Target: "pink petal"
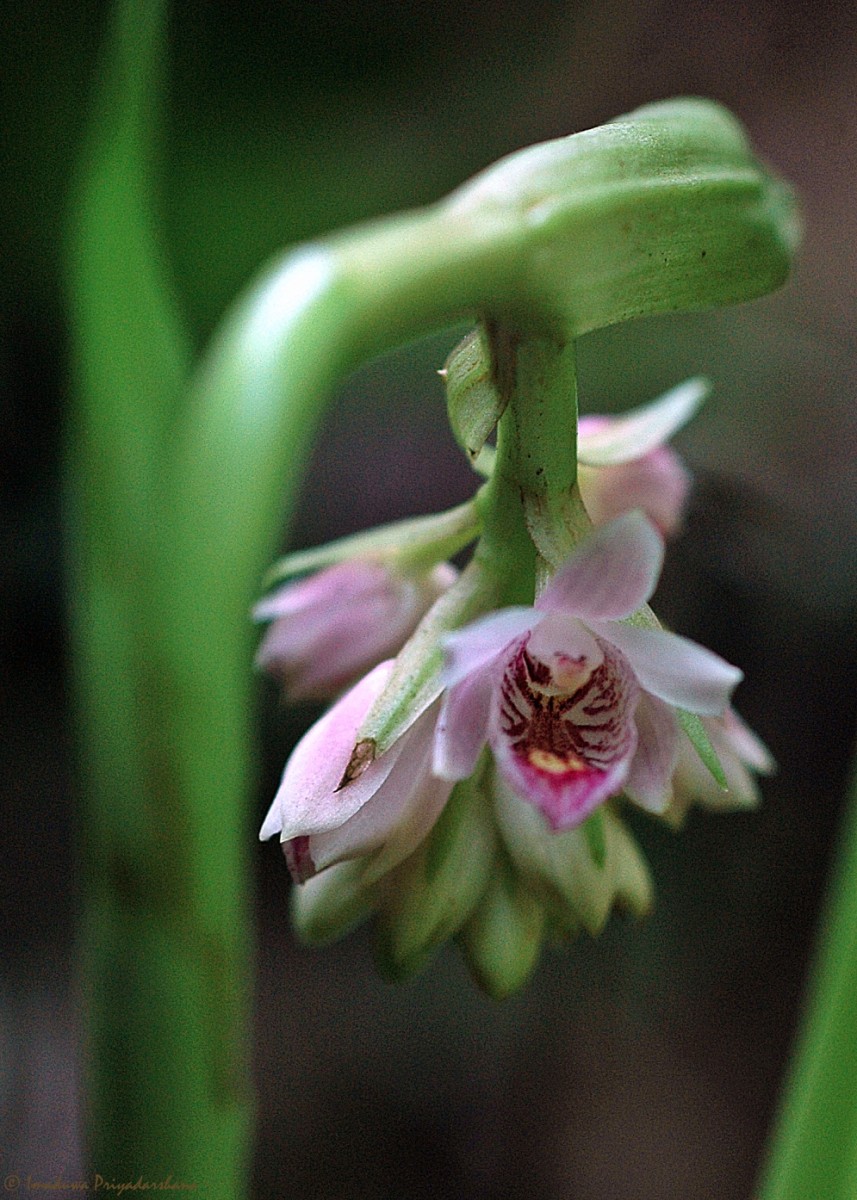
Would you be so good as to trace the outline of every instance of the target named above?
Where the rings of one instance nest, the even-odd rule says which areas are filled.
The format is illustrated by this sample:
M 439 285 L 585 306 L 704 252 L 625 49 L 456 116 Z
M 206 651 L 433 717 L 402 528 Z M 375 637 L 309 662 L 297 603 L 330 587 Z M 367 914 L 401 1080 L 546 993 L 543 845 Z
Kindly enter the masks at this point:
M 447 688 L 451 688 L 472 673 L 481 669 L 513 642 L 532 629 L 541 619 L 540 615 L 531 608 L 519 607 L 509 607 L 491 614 L 449 634 L 442 642 L 446 659 L 442 678 Z
M 317 722 L 313 725 L 296 746 L 286 765 L 280 787 L 260 832 L 262 840 L 280 832 L 282 842 L 333 828 L 350 818 L 378 789 L 389 773 L 401 749 L 399 742 L 368 767 L 364 773 L 340 790 L 339 785 L 354 748 L 358 728 L 373 702 L 381 692 L 392 670 L 392 662 L 380 665 L 354 687 Z
M 715 748 L 721 746 L 730 750 L 743 763 L 762 774 L 771 774 L 776 768 L 774 757 L 762 741 L 733 708 L 729 707 L 723 714 L 719 723 L 711 722 L 705 724 L 710 734 L 714 728 Z
M 598 526 L 634 509 L 639 509 L 649 518 L 663 536 L 670 536 L 678 529 L 691 481 L 690 476 L 677 454 L 667 447 L 662 447 L 626 464 L 599 468 L 579 467 L 578 478 L 582 500 L 593 523 Z
M 422 801 L 424 786 L 430 779 L 430 761 L 432 741 L 437 715 L 437 704 L 421 715 L 396 744 L 398 751 L 389 773 L 366 803 L 347 820 L 333 828 L 314 835 L 310 838 L 312 858 L 317 871 L 335 863 L 364 854 L 381 846 L 394 830 L 409 817 Z M 350 783 L 344 792 L 354 785 Z M 447 796 L 451 785 L 446 788 Z
M 267 621 L 303 613 L 312 613 L 320 608 L 335 607 L 343 603 L 367 601 L 373 602 L 393 590 L 393 578 L 386 566 L 367 560 L 349 560 L 325 568 L 308 576 L 289 582 L 261 600 L 253 608 L 253 618 L 258 621 Z
M 505 743 L 495 746 L 495 755 L 499 769 L 515 793 L 540 811 L 555 831 L 569 830 L 579 825 L 603 802 L 622 791 L 629 764 L 627 756 L 615 762 L 606 771 L 591 766 L 578 773 L 570 771 L 561 776 L 536 769 L 519 756 L 511 753 Z
M 443 701 L 435 737 L 433 771 L 446 781 L 464 779 L 473 773 L 480 753 L 487 740 L 490 722 L 491 710 L 498 679 L 498 660 L 475 670 L 447 691 Z
M 671 390 L 655 401 L 617 417 L 581 418 L 578 428 L 578 460 L 587 466 L 604 467 L 627 463 L 642 457 L 663 444 L 695 414 L 708 390 L 708 382 L 695 377 Z
M 328 699 L 379 660 L 389 657 L 400 649 L 408 634 L 397 632 L 389 638 L 390 623 L 361 624 L 354 613 L 343 609 L 325 619 L 284 617 L 273 622 L 260 644 L 255 661 L 258 668 L 281 681 L 288 699 L 292 701 Z
M 630 662 L 640 684 L 644 689 L 670 704 L 704 715 L 715 715 L 723 712 L 733 689 L 743 677 L 742 672 L 712 652 L 689 640 L 671 633 L 612 622 L 593 624 L 593 628 L 620 649 Z
M 671 783 L 678 755 L 679 733 L 677 721 L 672 710 L 654 697 L 644 693 L 641 697 L 635 714 L 638 742 L 625 785 L 625 793 L 634 801 L 651 812 L 664 812 L 671 798 Z
M 642 513 L 634 512 L 625 515 L 593 532 L 577 549 L 553 577 L 536 603 L 536 608 L 543 612 L 563 611 L 587 621 L 616 619 L 628 616 L 642 606 L 651 596 L 660 573 L 664 550 L 662 538 Z
M 582 662 L 579 686 L 564 694 L 556 689 L 549 666 L 529 655 L 525 641 L 508 661 L 502 681 L 500 702 L 490 740 L 500 772 L 515 792 L 540 810 L 555 830 L 572 829 L 607 798 L 621 791 L 638 739 L 633 717 L 639 694 L 630 665 L 606 643 L 599 643 L 600 660 L 590 672 Z M 554 647 L 554 654 L 560 654 L 563 647 Z

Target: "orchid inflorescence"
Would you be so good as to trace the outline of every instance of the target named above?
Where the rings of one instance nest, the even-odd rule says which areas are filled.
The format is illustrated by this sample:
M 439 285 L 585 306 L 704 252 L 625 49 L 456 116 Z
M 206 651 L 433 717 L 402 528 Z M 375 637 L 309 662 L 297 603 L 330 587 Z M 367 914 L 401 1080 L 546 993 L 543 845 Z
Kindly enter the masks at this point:
M 667 439 L 696 412 L 707 387 L 694 379 L 649 405 L 621 417 L 583 417 L 577 430 L 577 485 L 539 529 L 525 512 L 531 552 L 532 603 L 509 602 L 520 584 L 500 586 L 487 531 L 497 453 L 485 443 L 506 406 L 484 371 L 473 388 L 473 335 L 451 356 L 444 373 L 453 427 L 487 483 L 471 503 L 445 514 L 392 525 L 282 560 L 273 576 L 291 578 L 257 605 L 255 617 L 270 624 L 258 652 L 257 664 L 281 681 L 289 698 L 340 697 L 294 748 L 260 837 L 279 835 L 295 884 L 293 911 L 297 931 L 309 942 L 327 942 L 374 913 L 382 966 L 395 978 L 410 975 L 449 937 L 456 936 L 479 983 L 497 997 L 521 987 L 536 965 L 543 939 L 601 929 L 614 906 L 642 916 L 653 903 L 649 868 L 621 816 L 631 804 L 678 826 L 692 803 L 720 809 L 752 807 L 758 799 L 754 773 L 772 769 L 770 754 L 729 706 L 741 673 L 715 654 L 662 628 L 647 605 L 661 572 L 665 540 L 681 523 L 690 477 Z M 536 550 L 557 540 L 547 521 L 571 549 L 555 567 Z M 478 538 L 476 553 L 462 572 L 444 560 Z

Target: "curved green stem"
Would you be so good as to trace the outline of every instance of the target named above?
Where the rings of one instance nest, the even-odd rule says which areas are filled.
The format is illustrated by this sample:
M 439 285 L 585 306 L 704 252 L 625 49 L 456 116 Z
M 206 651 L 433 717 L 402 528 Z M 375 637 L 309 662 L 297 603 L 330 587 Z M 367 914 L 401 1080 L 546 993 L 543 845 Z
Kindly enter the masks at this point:
M 855 771 L 849 806 L 845 814 L 840 846 L 819 931 L 819 941 L 804 1018 L 759 1194 L 760 1200 L 852 1200 L 857 1193 L 857 775 Z
M 197 379 L 176 447 L 171 512 L 179 509 L 181 557 L 218 589 L 234 617 L 247 601 L 300 479 L 291 465 L 303 460 L 323 406 L 337 380 L 367 357 L 462 317 L 482 315 L 519 334 L 567 343 L 586 330 L 641 314 L 747 300 L 778 285 L 786 276 L 795 237 L 793 208 L 785 188 L 759 168 L 737 124 L 717 106 L 700 101 L 679 101 L 650 107 L 608 126 L 515 154 L 432 208 L 367 225 L 292 254 L 274 266 L 234 312 Z M 219 568 L 212 575 L 210 538 L 215 538 L 233 565 L 227 579 Z
M 167 8 L 163 0 L 125 0 L 116 6 L 99 94 L 80 166 L 70 229 L 69 292 L 76 405 L 70 417 L 67 467 L 71 598 L 84 791 L 83 824 L 84 875 L 83 984 L 87 1010 L 88 1139 L 91 1168 L 107 1180 L 179 1181 L 228 1200 L 241 1196 L 248 1153 L 248 1103 L 246 1038 L 248 945 L 244 824 L 240 802 L 246 779 L 246 730 L 235 730 L 229 793 L 190 797 L 173 750 L 182 717 L 164 680 L 159 544 L 169 535 L 168 514 L 162 503 L 163 466 L 190 365 L 189 345 L 165 276 L 152 205 L 153 144 Z

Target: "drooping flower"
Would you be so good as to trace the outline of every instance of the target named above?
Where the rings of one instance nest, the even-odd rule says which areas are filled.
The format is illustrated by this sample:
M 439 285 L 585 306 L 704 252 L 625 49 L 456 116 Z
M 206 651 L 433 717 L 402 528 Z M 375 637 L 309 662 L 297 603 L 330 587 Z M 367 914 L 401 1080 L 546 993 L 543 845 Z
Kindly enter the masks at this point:
M 506 608 L 446 637 L 446 691 L 435 737 L 434 770 L 450 781 L 469 776 L 485 743 L 491 747 L 499 772 L 514 793 L 538 809 L 555 831 L 573 829 L 607 799 L 622 792 L 645 808 L 661 813 L 667 806 L 680 743 L 676 708 L 711 717 L 723 713 L 741 673 L 716 655 L 690 641 L 659 629 L 625 622 L 650 599 L 663 560 L 663 540 L 650 522 L 638 512 L 626 515 L 595 531 L 556 573 L 532 608 Z
M 291 874 L 297 883 L 332 865 L 361 857 L 373 857 L 364 874 L 376 878 L 391 870 L 412 852 L 434 825 L 452 789 L 452 784 L 431 774 L 431 758 L 437 703 L 424 711 L 389 750 L 344 784 L 343 778 L 351 760 L 360 725 L 389 678 L 393 664 L 389 661 L 380 664 L 339 700 L 301 739 L 287 762 L 278 792 L 260 831 L 262 841 L 279 834 Z
M 715 811 L 754 808 L 760 799 L 756 775 L 770 775 L 775 769 L 775 761 L 767 747 L 732 708 L 728 707 L 720 717 L 703 717 L 703 724 L 726 777 L 726 789 L 721 788 L 703 764 L 686 737 L 682 737 L 673 782 L 673 795 L 665 816 L 674 825 L 680 825 L 693 803 Z
M 280 588 L 255 606 L 253 615 L 257 621 L 273 621 L 259 646 L 255 664 L 282 682 L 288 700 L 330 698 L 400 649 L 432 604 L 454 582 L 457 573 L 451 565 L 442 562 L 421 575 L 408 575 L 386 564 L 368 559 L 349 559 Z
M 691 481 L 690 476 L 677 453 L 666 445 L 667 440 L 691 418 L 704 398 L 707 387 L 702 379 L 691 379 L 653 402 L 618 417 L 584 415 L 578 423 L 578 481 L 584 505 L 596 527 L 634 509 L 641 509 L 665 537 L 675 533 L 680 523 Z

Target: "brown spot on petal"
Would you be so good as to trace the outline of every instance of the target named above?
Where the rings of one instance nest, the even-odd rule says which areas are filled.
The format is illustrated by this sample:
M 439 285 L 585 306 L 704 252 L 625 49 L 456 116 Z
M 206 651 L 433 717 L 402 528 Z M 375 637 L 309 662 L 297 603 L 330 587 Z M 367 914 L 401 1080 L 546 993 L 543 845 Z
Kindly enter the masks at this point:
M 340 790 L 355 779 L 359 778 L 375 759 L 376 755 L 376 743 L 374 739 L 368 738 L 360 741 L 355 745 L 341 781 L 336 790 Z

